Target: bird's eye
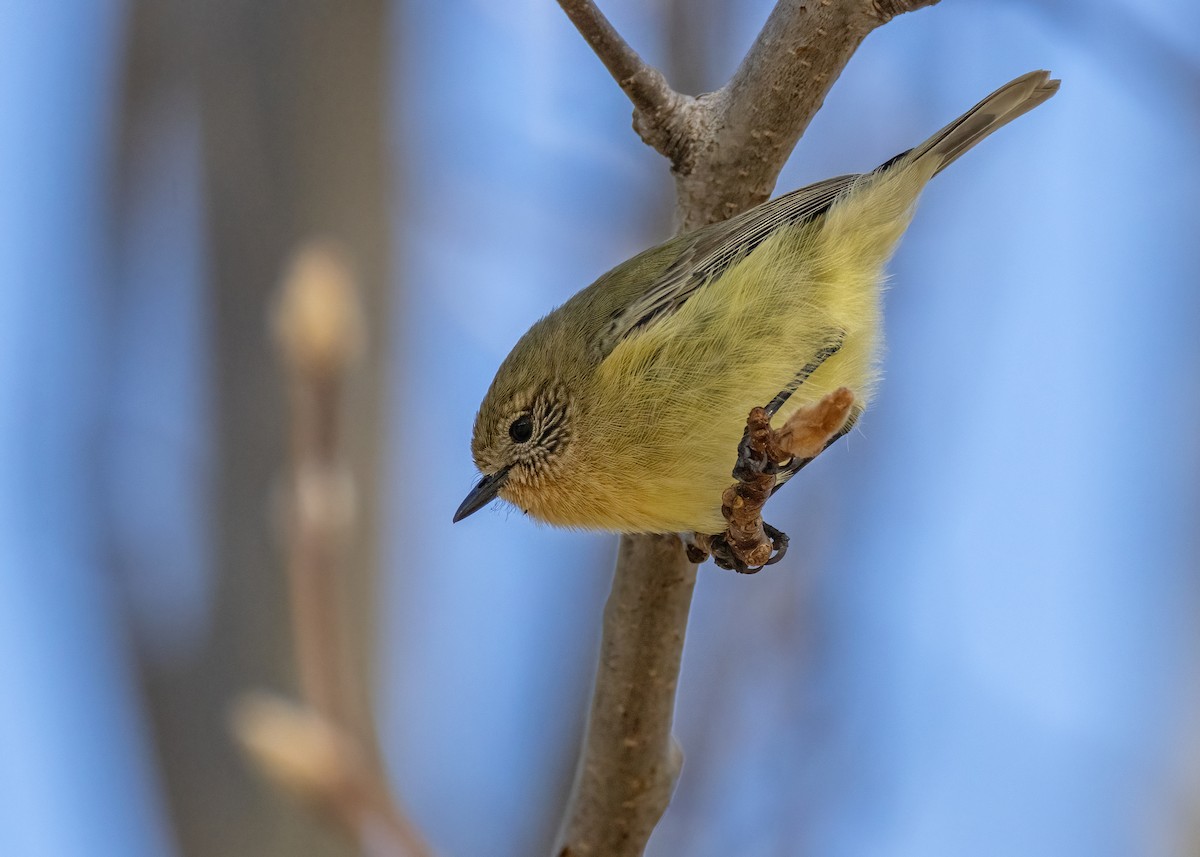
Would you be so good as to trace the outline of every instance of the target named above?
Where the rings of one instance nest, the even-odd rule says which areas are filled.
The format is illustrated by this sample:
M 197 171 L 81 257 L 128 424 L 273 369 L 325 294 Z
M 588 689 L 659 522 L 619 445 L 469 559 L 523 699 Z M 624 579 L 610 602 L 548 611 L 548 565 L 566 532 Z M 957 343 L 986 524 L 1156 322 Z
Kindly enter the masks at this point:
M 526 443 L 532 438 L 533 430 L 532 420 L 529 414 L 523 414 L 511 423 L 509 430 L 510 439 L 517 443 Z

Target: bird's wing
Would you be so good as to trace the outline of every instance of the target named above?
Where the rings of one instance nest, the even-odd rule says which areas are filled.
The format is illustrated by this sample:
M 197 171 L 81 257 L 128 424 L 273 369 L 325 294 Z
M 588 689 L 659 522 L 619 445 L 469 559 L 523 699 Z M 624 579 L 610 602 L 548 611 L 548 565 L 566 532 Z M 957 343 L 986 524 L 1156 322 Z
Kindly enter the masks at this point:
M 859 175 L 846 175 L 828 179 L 794 191 L 721 223 L 698 231 L 676 259 L 650 285 L 645 292 L 615 316 L 602 337 L 601 351 L 606 354 L 622 340 L 652 323 L 678 310 L 699 288 L 715 280 L 737 260 L 749 254 L 779 227 L 811 221 L 828 211 L 833 202 L 858 179 Z

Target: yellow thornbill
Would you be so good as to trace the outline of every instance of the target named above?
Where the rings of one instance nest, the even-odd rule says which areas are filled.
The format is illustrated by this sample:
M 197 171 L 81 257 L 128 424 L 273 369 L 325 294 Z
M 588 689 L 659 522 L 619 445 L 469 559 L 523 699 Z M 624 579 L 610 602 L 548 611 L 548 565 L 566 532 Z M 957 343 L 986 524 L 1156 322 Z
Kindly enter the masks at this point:
M 835 177 L 792 192 L 723 222 L 672 239 L 616 267 L 535 324 L 502 363 L 476 417 L 471 451 L 483 477 L 455 513 L 456 522 L 499 497 L 552 525 L 623 532 L 721 532 L 726 524 L 721 512 L 721 493 L 729 486 L 749 410 L 766 404 L 777 424 L 843 386 L 854 394 L 855 410 L 843 433 L 868 403 L 877 380 L 881 339 L 880 299 L 885 266 L 911 218 L 919 194 L 931 178 L 994 131 L 1055 95 L 1060 82 L 1037 70 L 1011 81 L 921 144 L 868 173 Z M 805 461 L 780 471 L 781 484 Z

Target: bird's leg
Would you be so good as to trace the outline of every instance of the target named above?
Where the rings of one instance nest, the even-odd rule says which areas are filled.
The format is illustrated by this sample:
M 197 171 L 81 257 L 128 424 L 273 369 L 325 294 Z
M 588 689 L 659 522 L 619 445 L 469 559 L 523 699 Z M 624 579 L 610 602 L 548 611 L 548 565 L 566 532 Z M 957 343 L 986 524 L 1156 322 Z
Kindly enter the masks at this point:
M 769 417 L 773 417 L 799 387 L 827 360 L 839 351 L 843 344 L 845 335 L 843 331 L 838 331 L 830 336 L 826 345 L 815 354 L 812 360 L 801 369 L 793 379 L 765 408 Z
M 725 532 L 714 535 L 696 534 L 688 544 L 688 556 L 697 563 L 711 555 L 717 566 L 743 573 L 753 573 L 782 559 L 787 550 L 788 536 L 762 520 L 761 509 L 778 485 L 849 429 L 854 398 L 848 389 L 841 388 L 815 404 L 801 408 L 778 430 L 771 428 L 770 420 L 800 387 L 831 357 L 841 349 L 845 336 L 844 331 L 832 331 L 826 343 L 771 402 L 749 413 L 732 475 L 737 482 L 722 495 L 722 511 L 727 523 Z
M 710 553 L 718 566 L 744 573 L 754 573 L 782 558 L 788 546 L 788 536 L 761 520 L 762 507 L 773 492 L 779 470 L 795 461 L 813 458 L 846 429 L 853 412 L 854 396 L 847 388 L 839 388 L 814 404 L 800 408 L 778 429 L 771 428 L 768 410 L 759 406 L 750 411 L 733 473 L 736 483 L 725 490 L 722 497 L 722 513 L 727 523 L 724 533 L 708 536 L 696 535 L 688 555 L 698 562 Z

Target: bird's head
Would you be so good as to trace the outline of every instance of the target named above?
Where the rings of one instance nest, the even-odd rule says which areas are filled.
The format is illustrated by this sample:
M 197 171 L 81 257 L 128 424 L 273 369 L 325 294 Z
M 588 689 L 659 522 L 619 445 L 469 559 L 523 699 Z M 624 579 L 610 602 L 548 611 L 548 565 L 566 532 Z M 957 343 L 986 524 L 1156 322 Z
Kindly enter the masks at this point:
M 569 461 L 583 380 L 577 372 L 570 372 L 573 362 L 543 321 L 527 334 L 500 367 L 474 421 L 472 455 L 483 476 L 454 513 L 455 523 L 500 497 L 535 515 L 548 487 L 553 485 Z

